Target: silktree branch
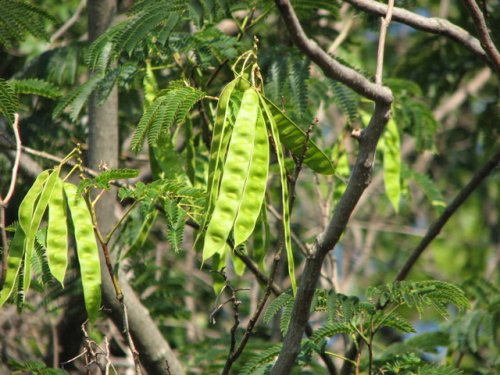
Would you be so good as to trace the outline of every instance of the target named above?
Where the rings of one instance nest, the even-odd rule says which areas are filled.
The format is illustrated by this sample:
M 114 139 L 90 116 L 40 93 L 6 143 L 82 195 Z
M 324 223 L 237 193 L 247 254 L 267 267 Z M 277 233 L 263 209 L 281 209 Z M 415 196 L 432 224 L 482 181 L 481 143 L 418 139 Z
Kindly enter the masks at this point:
M 472 79 L 460 87 L 450 96 L 444 99 L 433 112 L 433 115 L 437 121 L 441 121 L 450 113 L 462 105 L 468 97 L 477 93 L 481 87 L 483 87 L 489 80 L 491 76 L 491 71 L 489 68 L 485 67 L 478 72 Z
M 465 201 L 470 195 L 493 170 L 499 166 L 500 160 L 500 148 L 495 153 L 481 169 L 476 172 L 469 182 L 458 194 L 439 217 L 429 228 L 425 236 L 412 252 L 405 263 L 396 276 L 395 281 L 399 281 L 404 280 L 423 252 L 427 247 L 439 234 L 444 226 L 450 218 Z
M 491 38 L 490 33 L 483 14 L 481 10 L 475 1 L 476 0 L 463 0 L 469 10 L 474 21 L 474 24 L 479 34 L 479 38 L 482 45 L 486 53 L 490 59 L 493 63 L 496 71 L 500 74 L 500 54 L 496 48 Z
M 366 129 L 357 136 L 359 143 L 359 153 L 349 181 L 345 191 L 336 207 L 332 218 L 325 231 L 316 238 L 311 250 L 311 254 L 307 259 L 293 308 L 292 315 L 288 330 L 283 343 L 283 348 L 271 372 L 272 375 L 282 375 L 290 373 L 300 349 L 300 343 L 309 318 L 310 307 L 323 262 L 329 251 L 333 249 L 338 242 L 357 203 L 365 189 L 370 182 L 377 143 L 390 117 L 390 110 L 393 97 L 391 90 L 387 88 L 372 82 L 354 70 L 339 63 L 319 47 L 317 43 L 307 37 L 297 17 L 293 8 L 288 0 L 276 0 L 276 4 L 292 39 L 299 49 L 321 68 L 328 77 L 342 82 L 361 95 L 375 101 L 374 113 Z
M 276 0 L 275 2 L 293 41 L 295 45 L 315 63 L 319 66 L 328 77 L 338 81 L 348 86 L 361 95 L 376 102 L 387 103 L 391 103 L 393 99 L 392 93 L 388 88 L 380 86 L 372 82 L 354 69 L 345 66 L 334 59 L 329 55 L 313 40 L 308 38 L 303 29 L 289 1 L 290 0 Z
M 53 43 L 68 31 L 79 19 L 82 13 L 86 6 L 87 1 L 85 0 L 81 0 L 75 12 L 67 22 L 66 22 L 57 30 L 54 33 L 50 38 L 50 42 Z
M 393 19 L 398 22 L 403 23 L 414 28 L 431 33 L 445 36 L 457 42 L 491 66 L 494 66 L 488 55 L 482 47 L 480 42 L 465 30 L 458 26 L 444 19 L 433 17 L 434 18 L 425 17 L 401 8 L 394 7 L 393 12 Z M 373 0 L 343 0 L 356 8 L 366 12 L 382 16 L 386 16 L 388 6 Z
M 389 0 L 388 3 L 387 14 L 381 18 L 381 24 L 378 47 L 376 68 L 375 79 L 375 83 L 382 86 L 382 80 L 384 59 L 384 55 L 385 45 L 387 30 L 389 26 L 392 19 L 392 15 L 394 6 L 394 0 Z

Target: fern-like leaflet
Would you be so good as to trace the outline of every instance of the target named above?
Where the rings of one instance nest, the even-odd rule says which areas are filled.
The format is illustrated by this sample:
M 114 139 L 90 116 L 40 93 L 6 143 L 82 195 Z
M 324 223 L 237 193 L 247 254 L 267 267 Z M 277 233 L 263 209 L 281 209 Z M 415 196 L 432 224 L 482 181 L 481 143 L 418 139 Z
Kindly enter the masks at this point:
M 50 38 L 46 30 L 45 25 L 46 21 L 55 22 L 54 18 L 37 6 L 24 1 L 12 0 L 0 0 L 0 7 L 1 11 L 0 20 L 0 44 L 8 48 L 12 48 L 16 42 L 22 41 L 26 34 L 30 34 L 37 38 L 42 38 L 46 40 Z
M 11 84 L 7 81 L 0 78 L 0 112 L 4 114 L 7 118 L 10 123 L 14 123 L 14 114 L 17 110 L 19 103 Z
M 138 153 L 142 148 L 145 137 L 147 136 L 150 145 L 155 145 L 161 133 L 165 132 L 175 124 L 181 122 L 195 103 L 204 97 L 204 93 L 194 88 L 186 86 L 184 87 L 175 87 L 160 91 L 155 99 L 145 111 L 138 124 L 131 142 L 131 148 Z

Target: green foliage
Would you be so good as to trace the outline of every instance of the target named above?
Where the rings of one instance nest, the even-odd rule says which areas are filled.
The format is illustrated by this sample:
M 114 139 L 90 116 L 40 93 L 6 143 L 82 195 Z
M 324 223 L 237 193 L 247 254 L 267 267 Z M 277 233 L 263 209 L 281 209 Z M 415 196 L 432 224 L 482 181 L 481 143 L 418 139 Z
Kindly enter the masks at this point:
M 34 375 L 64 375 L 69 373 L 61 369 L 51 368 L 47 367 L 43 362 L 35 360 L 21 361 L 16 361 L 11 359 L 8 363 L 13 375 L 17 374 L 21 374 L 28 373 Z
M 14 122 L 14 114 L 17 110 L 18 104 L 18 100 L 16 96 L 14 91 L 9 82 L 2 79 L 0 79 L 0 112 L 3 113 L 11 124 Z
M 76 121 L 83 107 L 87 101 L 94 90 L 96 89 L 104 77 L 96 74 L 83 84 L 79 86 L 66 95 L 64 99 L 58 103 L 54 110 L 53 114 L 53 118 L 58 117 L 68 106 L 72 106 L 71 107 L 70 117 L 72 121 Z
M 427 198 L 438 214 L 441 214 L 446 206 L 446 203 L 442 194 L 435 184 L 427 175 L 411 170 L 407 167 L 403 169 L 402 175 L 404 179 L 412 180 L 420 187 Z
M 277 356 L 281 350 L 282 346 L 281 344 L 277 344 L 272 346 L 258 354 L 254 356 L 246 362 L 240 372 L 241 375 L 250 375 L 256 373 L 257 370 L 267 367 Z
M 333 92 L 333 99 L 335 103 L 339 106 L 340 110 L 346 114 L 348 119 L 348 123 L 351 124 L 355 123 L 359 119 L 358 108 L 358 103 L 359 99 L 357 95 L 350 89 L 344 85 L 339 82 L 331 80 L 328 81 Z
M 59 89 L 51 83 L 43 80 L 37 79 L 18 79 L 10 81 L 13 87 L 13 91 L 17 94 L 30 94 L 45 97 L 52 99 L 56 99 L 61 96 Z
M 159 92 L 153 102 L 146 108 L 136 129 L 131 144 L 131 148 L 138 153 L 142 148 L 144 139 L 147 136 L 150 145 L 156 145 L 161 134 L 166 132 L 175 124 L 182 122 L 191 108 L 193 107 L 195 103 L 204 97 L 205 93 L 194 88 L 186 86 L 180 88 L 178 84 L 173 84 L 171 88 L 168 88 Z
M 135 178 L 139 175 L 139 171 L 134 169 L 120 168 L 122 169 L 113 169 L 107 170 L 101 173 L 95 178 L 89 178 L 81 180 L 77 190 L 79 194 L 91 188 L 109 190 L 111 186 L 111 182 L 122 179 L 128 179 Z
M 91 94 L 101 106 L 115 86 L 119 91 L 120 140 L 138 154 L 147 138 L 149 154 L 132 155 L 121 149 L 120 169 L 108 171 L 63 190 L 63 168 L 43 173 L 34 192 L 23 173 L 6 216 L 19 215 L 19 225 L 11 226 L 6 280 L 0 293 L 0 305 L 10 300 L 28 312 L 52 314 L 36 323 L 38 328 L 69 308 L 65 297 L 83 293 L 89 317 L 95 318 L 99 307 L 99 268 L 93 225 L 92 189 L 108 190 L 115 180 L 138 177 L 135 168 L 145 170 L 148 156 L 152 174 L 140 173 L 148 179 L 120 189 L 119 195 L 127 214 L 118 223 L 108 247 L 116 254 L 115 272 L 121 267 L 163 334 L 180 353 L 186 369 L 194 373 L 218 373 L 224 367 L 229 341 L 243 337 L 243 323 L 232 332 L 231 305 L 225 300 L 215 327 L 207 323 L 205 307 L 214 304 L 212 289 L 202 271 L 228 266 L 228 280 L 238 293 L 239 320 L 248 322 L 258 291 L 245 292 L 249 284 L 256 289 L 241 258 L 227 259 L 234 252 L 251 256 L 264 276 L 269 276 L 270 250 L 285 246 L 290 280 L 305 256 L 291 247 L 292 234 L 307 248 L 322 229 L 345 190 L 360 146 L 348 133 L 366 124 L 373 107 L 348 87 L 330 79 L 292 44 L 273 1 L 181 0 L 146 0 L 121 3 L 119 21 L 90 45 L 85 41 L 85 15 L 52 44 L 39 45 L 32 37 L 48 39 L 53 19 L 37 6 L 18 0 L 0 0 L 0 59 L 5 79 L 0 79 L 0 113 L 12 124 L 14 112 L 21 113 L 22 143 L 58 156 L 62 151 L 53 139 L 84 143 L 89 121 L 82 114 Z M 443 38 L 392 25 L 387 38 L 384 83 L 392 89 L 395 99 L 390 120 L 380 145 L 386 193 L 397 212 L 397 223 L 386 223 L 387 201 L 374 195 L 357 207 L 356 215 L 335 250 L 334 265 L 322 268 L 322 281 L 355 292 L 386 281 L 417 239 L 406 235 L 422 230 L 433 219 L 420 200 L 423 194 L 438 213 L 495 147 L 498 92 L 495 77 L 443 119 L 445 137 L 435 140 L 439 125 L 433 115 L 437 104 L 471 81 L 480 70 L 479 60 Z M 463 284 L 464 294 L 452 284 L 434 281 L 397 283 L 369 289 L 368 294 L 347 296 L 330 289 L 316 289 L 310 310 L 311 338 L 303 340 L 294 373 L 323 374 L 326 370 L 316 354 L 331 355 L 339 365 L 348 346 L 360 344 L 361 356 L 354 366 L 357 372 L 399 374 L 445 374 L 498 372 L 498 342 L 499 292 L 493 277 L 491 282 L 476 280 Z M 340 8 L 340 1 L 291 0 L 307 36 L 326 51 L 351 18 L 355 23 L 336 50 L 337 60 L 368 77 L 374 72 L 379 16 L 364 17 L 355 8 Z M 439 260 L 446 251 L 465 264 L 472 259 L 476 276 L 495 252 L 497 219 L 493 208 L 499 193 L 495 182 L 483 184 L 477 198 L 457 213 L 452 235 L 444 230 L 436 244 L 436 263 L 421 262 L 413 271 L 414 280 L 445 274 L 464 276 Z M 264 325 L 256 324 L 246 349 L 231 370 L 235 373 L 267 374 L 282 346 L 268 347 L 269 340 L 287 332 L 294 303 L 293 288 L 274 299 L 264 313 Z M 219 247 L 193 254 L 180 251 L 191 244 L 191 232 L 183 232 L 186 225 L 199 228 L 198 239 L 219 235 Z M 429 316 L 434 331 L 406 336 L 420 329 L 414 313 L 423 314 L 429 306 L 449 320 L 438 326 L 436 314 Z M 9 344 L 23 354 L 14 358 L 39 358 L 41 344 L 17 342 L 29 335 L 21 335 Z M 247 89 L 257 95 L 249 133 L 240 118 Z M 10 371 L 59 374 L 34 361 L 10 363 Z M 395 6 L 437 15 L 437 2 L 398 1 Z M 53 2 L 37 2 L 59 16 L 73 15 L 75 2 Z M 473 28 L 463 7 L 455 7 L 446 17 L 463 28 Z M 71 237 L 75 236 L 81 276 L 69 272 Z M 431 150 L 436 157 L 417 172 L 412 167 L 422 150 Z M 497 5 L 482 3 L 489 26 L 498 23 Z M 408 135 L 415 139 L 416 151 L 399 158 Z M 282 288 L 291 285 L 280 266 L 273 281 Z M 0 157 L 0 176 L 8 176 L 10 160 Z M 235 142 L 244 139 L 245 154 L 229 152 Z M 224 206 L 233 193 L 231 217 L 224 223 Z M 247 53 L 256 35 L 259 60 Z M 217 253 L 211 265 L 203 265 L 202 258 L 215 249 Z M 27 298 L 44 287 L 46 292 L 40 302 Z M 301 173 L 295 181 L 294 165 L 304 161 Z M 26 100 L 25 94 L 60 100 Z M 294 199 L 289 199 L 288 188 L 297 182 Z M 207 229 L 223 222 L 224 233 Z M 234 179 L 243 181 L 234 195 Z M 411 203 L 404 199 L 416 187 Z M 468 305 L 469 298 L 473 309 L 458 315 Z M 194 300 L 194 309 L 188 311 L 188 299 Z M 295 201 L 292 218 L 288 203 Z M 270 324 L 279 312 L 279 324 Z M 162 251 L 166 242 L 173 251 Z
M 334 322 L 330 323 L 327 323 L 320 328 L 321 329 L 316 330 L 311 338 L 312 342 L 319 343 L 324 339 L 328 337 L 332 337 L 339 334 L 352 334 L 355 332 L 353 327 L 349 324 L 345 322 Z
M 462 290 L 458 287 L 452 284 L 442 281 L 432 280 L 426 281 L 407 281 L 388 284 L 382 287 L 372 288 L 368 289 L 368 295 L 373 299 L 378 299 L 383 306 L 389 303 L 400 305 L 404 304 L 409 307 L 414 308 L 422 315 L 424 307 L 433 307 L 438 313 L 444 317 L 449 315 L 447 308 L 448 304 L 452 304 L 462 311 L 469 307 L 469 301 Z
M 30 34 L 38 38 L 43 38 L 48 40 L 49 36 L 46 31 L 45 24 L 48 21 L 54 22 L 54 18 L 38 6 L 25 1 L 9 0 L 0 0 L 0 9 L 2 9 L 0 16 L 0 44 L 8 48 L 12 48 L 14 44 L 21 41 L 25 38 L 26 34 Z
M 263 318 L 265 323 L 269 323 L 276 314 L 287 305 L 292 304 L 294 300 L 292 294 L 287 291 L 282 293 L 271 302 L 268 306 L 264 314 Z
M 186 212 L 179 206 L 179 202 L 171 201 L 167 200 L 164 204 L 165 215 L 166 219 L 167 229 L 168 229 L 167 238 L 170 244 L 176 253 L 181 251 L 184 234 L 184 229 L 186 217 Z
M 389 79 L 386 83 L 393 91 L 396 98 L 393 104 L 394 116 L 396 123 L 400 125 L 404 130 L 415 137 L 416 141 L 416 147 L 417 151 L 430 150 L 434 150 L 434 136 L 438 128 L 438 124 L 432 112 L 427 104 L 422 100 L 422 92 L 420 88 L 415 82 L 401 79 Z
M 144 0 L 136 3 L 129 12 L 129 18 L 112 27 L 93 42 L 89 49 L 86 60 L 87 64 L 91 70 L 105 70 L 111 57 L 117 57 L 122 50 L 131 55 L 135 48 L 149 37 L 153 31 L 160 30 L 156 37 L 160 44 L 164 44 L 173 28 L 181 17 L 182 13 L 187 9 L 187 2 L 183 0 L 168 1 L 168 0 L 157 1 L 153 0 Z
M 202 69 L 208 69 L 212 64 L 214 60 L 221 61 L 225 59 L 232 60 L 236 58 L 241 50 L 241 45 L 235 37 L 226 35 L 216 27 L 209 26 L 193 34 L 182 32 L 178 32 L 172 33 L 169 39 L 169 46 L 173 52 L 180 53 L 178 52 L 186 53 L 194 50 L 194 55 L 195 63 Z
M 19 103 L 17 95 L 20 94 L 27 94 L 36 95 L 52 99 L 56 99 L 61 95 L 58 88 L 51 83 L 40 79 L 16 79 L 7 81 L 0 78 L 0 113 L 2 113 L 6 116 L 10 123 L 13 123 L 14 117 L 14 113 L 18 111 Z

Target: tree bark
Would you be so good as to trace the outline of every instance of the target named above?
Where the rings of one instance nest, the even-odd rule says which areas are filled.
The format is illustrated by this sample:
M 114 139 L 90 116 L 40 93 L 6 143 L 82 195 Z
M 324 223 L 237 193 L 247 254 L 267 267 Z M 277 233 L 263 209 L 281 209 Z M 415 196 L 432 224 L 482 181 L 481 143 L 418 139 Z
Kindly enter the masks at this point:
M 120 274 L 120 284 L 127 307 L 130 333 L 139 352 L 141 363 L 149 374 L 161 374 L 184 375 L 183 369 L 169 345 L 151 318 L 148 312 L 125 279 L 125 275 Z M 118 120 L 118 91 L 115 85 L 106 102 L 98 106 L 96 94 L 91 96 L 89 104 L 89 121 L 88 166 L 96 170 L 103 165 L 109 168 L 118 167 L 119 143 Z M 90 0 L 88 4 L 88 17 L 89 41 L 93 41 L 100 35 L 107 30 L 116 12 L 116 0 Z M 123 327 L 121 307 L 116 297 L 114 288 L 103 258 L 101 256 L 102 282 L 103 300 L 106 308 L 110 309 L 110 316 L 115 324 L 119 327 Z M 116 199 L 116 190 L 112 190 L 100 198 L 96 208 L 96 212 L 100 230 L 104 233 L 108 233 L 116 221 L 115 211 Z

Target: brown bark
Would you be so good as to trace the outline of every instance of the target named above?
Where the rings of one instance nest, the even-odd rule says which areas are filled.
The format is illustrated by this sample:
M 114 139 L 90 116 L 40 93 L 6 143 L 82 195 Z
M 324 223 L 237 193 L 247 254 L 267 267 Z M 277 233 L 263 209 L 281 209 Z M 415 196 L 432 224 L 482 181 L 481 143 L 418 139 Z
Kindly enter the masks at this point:
M 149 374 L 163 374 L 180 375 L 185 374 L 175 355 L 135 293 L 127 282 L 124 275 L 120 273 L 120 283 L 127 308 L 130 333 L 139 352 L 141 363 Z M 95 94 L 90 98 L 89 109 L 89 145 L 87 158 L 89 167 L 96 169 L 103 165 L 110 168 L 117 167 L 119 151 L 118 144 L 119 139 L 118 126 L 118 91 L 115 86 L 106 102 L 99 106 Z M 108 28 L 116 11 L 116 0 L 90 0 L 88 4 L 89 34 L 89 41 L 94 40 Z M 123 327 L 121 306 L 116 297 L 112 281 L 101 258 L 103 300 L 106 307 L 111 310 L 110 315 L 114 323 L 119 327 Z M 116 202 L 116 190 L 112 190 L 100 198 L 96 208 L 97 219 L 102 233 L 108 233 L 116 221 L 116 217 L 114 213 Z

